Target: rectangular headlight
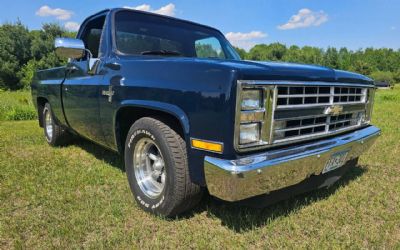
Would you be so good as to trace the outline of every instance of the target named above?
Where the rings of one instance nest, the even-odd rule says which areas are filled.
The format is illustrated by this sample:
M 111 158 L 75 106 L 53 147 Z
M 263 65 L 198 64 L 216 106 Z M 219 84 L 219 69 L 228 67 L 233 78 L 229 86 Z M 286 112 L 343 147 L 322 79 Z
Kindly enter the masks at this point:
M 260 141 L 260 124 L 258 123 L 250 123 L 248 124 L 241 124 L 240 127 L 240 134 L 239 143 L 242 144 L 247 144 L 256 142 Z
M 249 90 L 244 89 L 242 93 L 241 108 L 243 110 L 253 110 L 260 109 L 262 104 L 262 94 L 261 90 L 257 89 L 253 89 Z

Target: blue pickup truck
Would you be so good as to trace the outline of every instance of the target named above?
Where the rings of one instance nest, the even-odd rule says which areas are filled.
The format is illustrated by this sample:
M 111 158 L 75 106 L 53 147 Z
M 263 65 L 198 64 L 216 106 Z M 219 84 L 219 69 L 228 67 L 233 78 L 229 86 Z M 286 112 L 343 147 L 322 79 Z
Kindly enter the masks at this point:
M 195 206 L 205 191 L 220 199 L 228 201 L 241 201 L 290 189 L 292 194 L 304 191 L 301 183 L 314 183 L 306 187 L 314 189 L 330 185 L 342 175 L 345 169 L 357 164 L 358 157 L 371 145 L 380 133 L 379 129 L 370 124 L 375 88 L 370 78 L 357 74 L 318 66 L 281 63 L 243 61 L 221 32 L 213 28 L 188 21 L 129 9 L 117 8 L 102 11 L 87 18 L 81 26 L 76 39 L 58 38 L 55 42 L 56 54 L 70 59 L 66 66 L 37 72 L 32 83 L 32 96 L 38 112 L 39 122 L 48 143 L 53 146 L 64 145 L 78 135 L 119 153 L 124 157 L 127 178 L 134 197 L 140 207 L 147 211 L 164 216 L 174 216 Z

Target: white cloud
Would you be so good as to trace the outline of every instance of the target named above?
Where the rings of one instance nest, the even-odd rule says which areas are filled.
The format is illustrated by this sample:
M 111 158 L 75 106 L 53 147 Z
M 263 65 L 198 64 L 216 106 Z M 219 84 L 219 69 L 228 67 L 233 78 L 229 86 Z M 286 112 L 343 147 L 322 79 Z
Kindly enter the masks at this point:
M 66 20 L 70 19 L 73 14 L 73 12 L 71 11 L 58 8 L 53 9 L 48 6 L 49 5 L 45 5 L 41 7 L 37 10 L 36 15 L 43 17 L 52 16 L 53 16 L 60 20 Z
M 76 22 L 66 22 L 64 26 L 67 30 L 74 31 L 78 31 L 80 27 L 80 24 Z
M 161 8 L 155 10 L 151 8 L 152 7 L 148 4 L 143 4 L 135 7 L 125 6 L 123 7 L 127 8 L 144 11 L 151 12 L 163 15 L 171 16 L 175 16 L 176 9 L 174 4 L 170 3 L 166 5 L 161 7 Z
M 252 31 L 247 33 L 237 32 L 229 32 L 225 34 L 226 37 L 233 45 L 247 50 L 257 44 L 257 41 L 259 41 L 268 36 L 266 33 L 259 31 Z
M 310 9 L 305 8 L 300 10 L 299 10 L 297 14 L 292 16 L 289 21 L 285 24 L 280 25 L 279 24 L 278 29 L 284 30 L 300 28 L 304 28 L 312 26 L 318 26 L 328 21 L 328 16 L 324 11 L 320 11 L 316 12 L 310 10 Z

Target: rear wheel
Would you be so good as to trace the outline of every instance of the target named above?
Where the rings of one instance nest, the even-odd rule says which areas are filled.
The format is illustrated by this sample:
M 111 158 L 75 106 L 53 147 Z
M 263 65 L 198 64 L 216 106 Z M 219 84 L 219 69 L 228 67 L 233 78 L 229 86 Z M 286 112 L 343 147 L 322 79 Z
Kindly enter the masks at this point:
M 156 214 L 168 217 L 174 216 L 191 208 L 198 203 L 202 195 L 202 191 L 201 187 L 191 182 L 189 175 L 185 140 L 172 129 L 162 122 L 153 118 L 146 117 L 140 119 L 132 125 L 127 136 L 125 147 L 125 163 L 126 171 L 131 190 L 139 206 L 146 211 Z
M 44 134 L 47 142 L 52 146 L 62 146 L 68 144 L 69 141 L 72 136 L 65 129 L 58 125 L 55 119 L 54 118 L 51 107 L 49 103 L 46 103 L 43 109 L 43 122 Z

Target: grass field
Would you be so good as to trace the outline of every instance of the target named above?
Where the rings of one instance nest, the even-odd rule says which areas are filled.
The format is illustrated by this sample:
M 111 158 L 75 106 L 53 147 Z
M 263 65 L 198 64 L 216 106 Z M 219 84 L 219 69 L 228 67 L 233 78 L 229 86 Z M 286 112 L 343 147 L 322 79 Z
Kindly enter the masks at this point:
M 359 166 L 351 171 L 338 183 L 329 189 L 319 190 L 261 209 L 254 209 L 227 205 L 206 197 L 196 209 L 182 217 L 172 220 L 168 220 L 150 215 L 140 210 L 136 205 L 129 190 L 121 159 L 116 155 L 86 141 L 80 141 L 65 148 L 52 148 L 48 146 L 36 121 L 0 121 L 0 249 L 17 248 L 42 249 L 53 248 L 201 248 L 224 249 L 243 248 L 400 248 L 400 87 L 393 90 L 379 91 L 376 98 L 373 123 L 381 128 L 383 133 L 371 150 L 360 159 Z M 22 104 L 12 95 L 27 95 L 2 92 L 0 96 L 0 106 L 4 106 L 5 100 L 13 105 Z
M 8 92 L 0 90 L 0 120 L 28 120 L 35 119 L 37 116 L 36 112 L 33 106 L 30 92 L 26 91 L 22 91 Z

